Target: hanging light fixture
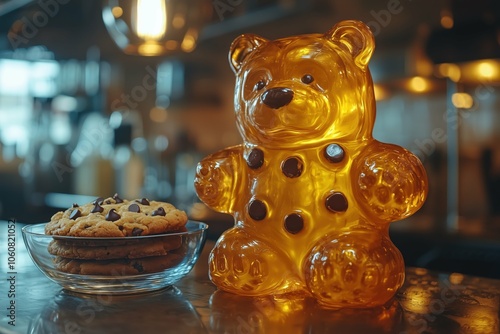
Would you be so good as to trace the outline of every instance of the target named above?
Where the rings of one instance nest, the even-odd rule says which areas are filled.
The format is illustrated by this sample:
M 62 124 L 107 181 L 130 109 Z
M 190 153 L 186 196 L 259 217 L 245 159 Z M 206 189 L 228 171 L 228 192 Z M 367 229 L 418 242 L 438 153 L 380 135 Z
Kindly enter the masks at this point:
M 211 11 L 204 0 L 104 0 L 103 11 L 103 20 L 109 33 L 117 45 L 127 54 L 146 56 L 155 56 L 169 54 L 177 51 L 190 52 L 195 49 L 200 29 Z

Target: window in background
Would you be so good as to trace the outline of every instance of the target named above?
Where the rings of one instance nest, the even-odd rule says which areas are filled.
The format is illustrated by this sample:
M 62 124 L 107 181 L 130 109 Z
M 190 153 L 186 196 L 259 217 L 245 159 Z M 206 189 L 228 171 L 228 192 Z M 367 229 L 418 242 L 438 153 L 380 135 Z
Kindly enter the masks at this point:
M 33 116 L 33 102 L 35 97 L 42 98 L 53 97 L 57 92 L 56 79 L 59 73 L 59 66 L 57 62 L 53 61 L 42 61 L 34 62 L 22 60 L 6 59 L 0 59 L 0 144 L 4 147 L 15 148 L 15 154 L 20 157 L 24 157 L 27 154 L 29 145 L 31 120 Z M 3 159 L 10 160 L 14 156 L 4 156 L 13 150 L 3 150 L 4 154 Z

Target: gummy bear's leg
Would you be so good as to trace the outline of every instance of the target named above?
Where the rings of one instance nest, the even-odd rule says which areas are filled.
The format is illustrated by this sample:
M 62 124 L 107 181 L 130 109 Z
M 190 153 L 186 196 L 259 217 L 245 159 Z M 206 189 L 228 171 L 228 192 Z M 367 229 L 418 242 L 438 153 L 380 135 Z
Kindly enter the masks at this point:
M 322 305 L 333 308 L 355 307 L 369 307 L 382 305 L 391 299 L 404 282 L 404 263 L 400 252 L 383 232 L 363 230 L 350 232 L 322 239 L 312 250 L 305 264 L 305 271 L 306 283 L 310 291 Z
M 263 295 L 272 293 L 279 294 L 303 289 L 303 284 L 299 284 L 294 268 L 287 267 L 288 261 L 283 255 L 262 241 L 250 236 L 239 228 L 233 228 L 223 234 L 210 254 L 209 261 L 209 274 L 213 283 L 223 290 L 243 295 L 254 296 Z

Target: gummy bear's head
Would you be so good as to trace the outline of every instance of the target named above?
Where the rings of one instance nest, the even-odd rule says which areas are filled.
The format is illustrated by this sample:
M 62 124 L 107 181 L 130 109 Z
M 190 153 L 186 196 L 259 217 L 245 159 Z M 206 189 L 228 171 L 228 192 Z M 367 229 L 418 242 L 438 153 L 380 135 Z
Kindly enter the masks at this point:
M 374 49 L 374 38 L 368 27 L 359 21 L 342 21 L 334 26 L 325 34 L 312 34 L 280 39 L 273 41 L 251 34 L 242 35 L 235 39 L 230 48 L 229 58 L 232 68 L 236 75 L 235 108 L 238 127 L 245 141 L 255 144 L 268 144 L 274 147 L 290 147 L 317 143 L 322 140 L 357 140 L 371 138 L 375 114 L 375 103 L 371 78 L 368 67 L 368 63 Z

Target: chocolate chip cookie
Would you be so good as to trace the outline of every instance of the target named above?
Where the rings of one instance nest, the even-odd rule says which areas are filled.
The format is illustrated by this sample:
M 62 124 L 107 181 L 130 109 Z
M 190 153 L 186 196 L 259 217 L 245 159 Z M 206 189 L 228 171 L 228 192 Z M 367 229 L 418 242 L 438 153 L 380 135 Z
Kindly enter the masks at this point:
M 45 234 L 52 235 L 54 240 L 48 246 L 49 253 L 55 255 L 54 264 L 60 270 L 71 274 L 116 276 L 146 274 L 160 271 L 178 264 L 182 259 L 186 249 L 182 237 L 176 233 L 186 231 L 187 216 L 185 212 L 177 209 L 170 203 L 151 201 L 145 198 L 133 200 L 121 199 L 116 193 L 113 197 L 105 198 L 98 198 L 93 202 L 83 205 L 74 204 L 71 208 L 54 214 L 50 222 L 45 226 Z
M 62 271 L 73 274 L 88 275 L 120 276 L 146 274 L 160 271 L 174 266 L 181 262 L 183 257 L 182 254 L 172 253 L 164 256 L 158 256 L 133 259 L 96 260 L 82 260 L 59 257 L 56 257 L 54 261 L 56 268 Z
M 172 250 L 178 249 L 182 243 L 181 237 L 177 235 L 172 236 L 149 238 L 143 238 L 137 241 L 130 241 L 120 245 L 109 245 L 106 240 L 97 241 L 90 245 L 81 244 L 77 242 L 66 241 L 62 240 L 54 240 L 49 244 L 48 249 L 49 253 L 55 255 L 66 258 L 77 259 L 90 259 L 99 260 L 118 259 L 122 258 L 131 259 L 154 256 L 160 256 L 167 255 Z
M 176 208 L 170 203 L 151 201 L 144 198 L 130 201 L 122 199 L 116 195 L 105 199 L 99 198 L 92 202 L 81 206 L 74 204 L 72 208 L 58 212 L 52 216 L 51 221 L 46 225 L 45 234 L 81 237 L 124 237 L 159 234 L 179 230 L 187 223 L 187 216 L 185 212 Z

